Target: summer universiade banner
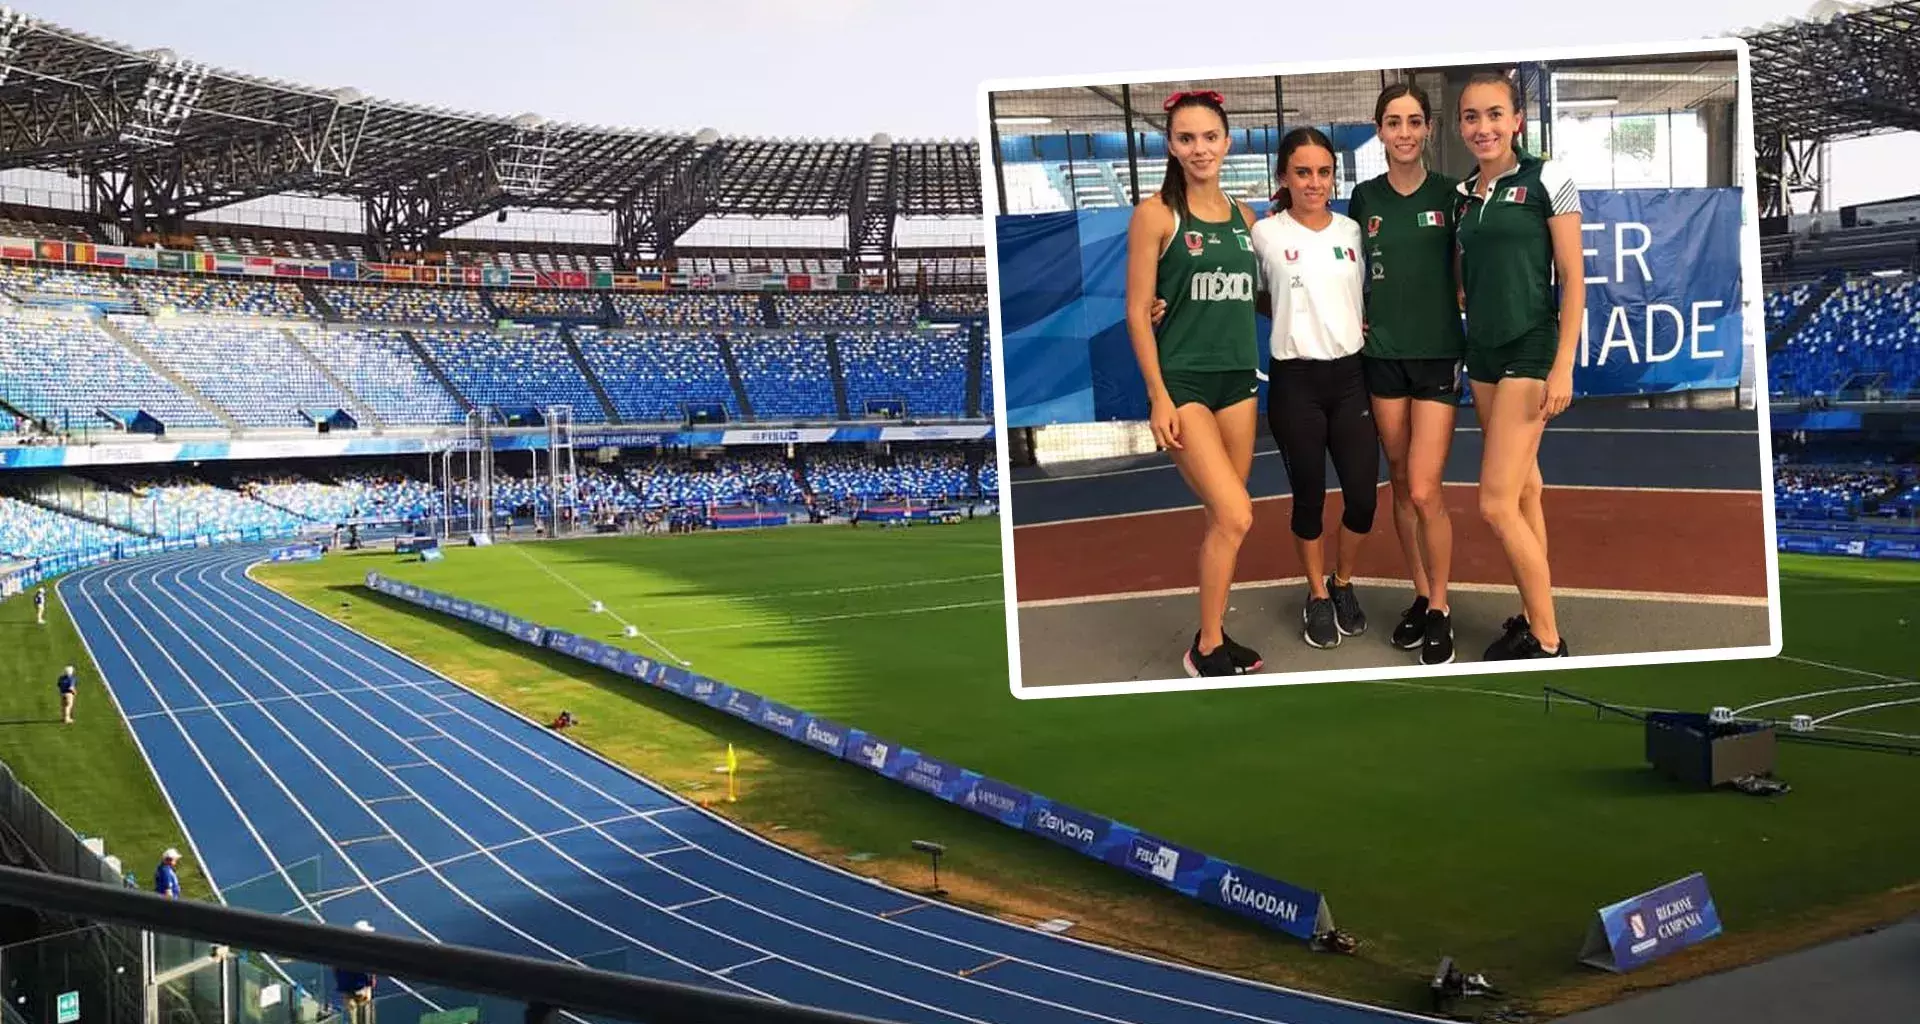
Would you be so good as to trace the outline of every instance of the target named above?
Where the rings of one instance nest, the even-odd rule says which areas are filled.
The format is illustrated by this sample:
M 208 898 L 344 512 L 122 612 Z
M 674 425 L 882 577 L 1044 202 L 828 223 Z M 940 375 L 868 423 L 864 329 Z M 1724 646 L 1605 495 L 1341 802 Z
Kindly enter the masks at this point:
M 0 449 L 0 469 L 19 469 L 209 461 L 320 458 L 423 454 L 443 448 L 446 442 L 419 437 L 350 439 L 335 437 L 325 440 L 289 440 L 107 443 L 69 446 L 18 446 Z M 883 442 L 988 441 L 994 438 L 994 427 L 984 424 L 912 426 L 844 426 L 831 428 L 631 431 L 623 432 L 576 430 L 572 441 L 576 448 L 611 446 L 642 448 L 665 447 L 703 447 L 805 443 L 841 444 Z M 495 435 L 492 445 L 496 451 L 544 450 L 548 439 L 542 434 Z
M 617 646 L 528 622 L 495 610 L 368 571 L 365 586 L 414 605 L 467 620 L 722 711 L 796 743 L 800 743 L 997 822 L 1050 841 L 1193 898 L 1305 941 L 1334 927 L 1325 896 L 1159 838 L 1125 824 L 1057 802 L 889 740 Z
M 333 283 L 369 282 L 471 287 L 650 292 L 682 291 L 815 292 L 886 292 L 885 275 L 834 274 L 554 271 L 483 267 L 446 267 L 142 248 L 57 240 L 0 237 L 0 259 L 66 264 L 112 270 L 122 269 L 303 280 Z
M 1700 189 L 1587 191 L 1582 194 L 1583 244 L 1587 274 L 1585 335 L 1575 369 L 1577 395 L 1634 395 L 1738 387 L 1746 355 L 1742 291 L 1740 190 Z M 1148 406 L 1124 321 L 1124 267 L 1129 208 L 996 217 L 999 293 L 1009 427 L 1147 418 Z M 1259 317 L 1260 338 L 1267 338 L 1268 321 Z

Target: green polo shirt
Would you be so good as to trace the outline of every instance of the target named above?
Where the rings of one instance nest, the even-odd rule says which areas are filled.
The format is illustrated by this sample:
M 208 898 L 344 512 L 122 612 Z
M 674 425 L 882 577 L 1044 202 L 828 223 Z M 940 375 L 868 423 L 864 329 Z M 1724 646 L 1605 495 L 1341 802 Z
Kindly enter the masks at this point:
M 1547 222 L 1553 216 L 1581 211 L 1578 188 L 1563 166 L 1522 151 L 1518 165 L 1492 182 L 1483 200 L 1478 194 L 1478 169 L 1457 186 L 1455 199 L 1456 239 L 1461 252 L 1461 269 L 1466 301 L 1466 333 L 1470 346 L 1477 349 L 1498 348 L 1539 329 L 1557 331 L 1559 304 L 1555 287 L 1552 244 Z
M 1398 193 L 1384 174 L 1358 184 L 1349 199 L 1348 215 L 1361 226 L 1367 259 L 1366 334 L 1365 355 L 1390 359 L 1458 359 L 1464 354 L 1465 340 L 1458 303 L 1454 258 L 1454 200 L 1458 179 L 1429 170 L 1423 183 L 1410 196 Z

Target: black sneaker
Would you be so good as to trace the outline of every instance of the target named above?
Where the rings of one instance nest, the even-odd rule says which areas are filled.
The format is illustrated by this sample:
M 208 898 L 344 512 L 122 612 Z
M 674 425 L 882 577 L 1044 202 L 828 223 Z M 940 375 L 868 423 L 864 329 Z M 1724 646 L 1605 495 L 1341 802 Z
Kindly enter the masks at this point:
M 1403 614 L 1390 640 L 1393 646 L 1405 650 L 1413 650 L 1421 647 L 1427 628 L 1427 618 L 1430 599 L 1424 596 L 1417 596 L 1414 602 Z
M 1243 674 L 1244 670 L 1237 664 L 1227 643 L 1223 643 L 1208 654 L 1202 656 L 1198 649 L 1198 633 L 1195 640 L 1183 657 L 1183 666 L 1189 677 L 1216 677 Z
M 1317 648 L 1329 648 L 1338 646 L 1341 641 L 1341 634 L 1336 619 L 1335 602 L 1330 598 L 1313 598 L 1310 593 L 1303 613 L 1304 630 L 1303 635 L 1308 644 Z
M 1455 650 L 1452 624 L 1449 613 L 1437 610 L 1428 610 L 1425 615 L 1424 630 L 1421 646 L 1420 663 L 1429 666 L 1449 664 L 1454 660 Z
M 1547 651 L 1535 635 L 1529 630 L 1522 633 L 1509 657 L 1514 660 L 1570 657 L 1570 649 L 1566 639 L 1562 637 L 1557 651 Z
M 1483 660 L 1492 661 L 1509 660 L 1513 658 L 1515 647 L 1521 635 L 1527 633 L 1529 626 L 1525 614 L 1508 618 L 1503 625 L 1503 635 L 1489 645 L 1483 656 Z
M 1244 673 L 1257 671 L 1265 665 L 1263 659 L 1257 651 L 1237 643 L 1223 630 L 1222 634 L 1223 640 L 1222 647 L 1228 650 L 1231 659 L 1238 670 Z
M 1344 585 L 1337 584 L 1334 577 L 1330 576 L 1325 581 L 1336 611 L 1336 625 L 1339 632 L 1347 636 L 1358 636 L 1365 632 L 1367 625 L 1366 617 L 1358 601 L 1356 591 L 1351 582 Z

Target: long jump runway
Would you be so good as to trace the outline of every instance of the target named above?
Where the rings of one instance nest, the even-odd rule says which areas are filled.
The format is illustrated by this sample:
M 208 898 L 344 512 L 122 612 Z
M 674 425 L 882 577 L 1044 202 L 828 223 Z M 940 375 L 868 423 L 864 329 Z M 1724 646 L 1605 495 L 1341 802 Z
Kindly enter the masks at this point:
M 898 1021 L 1347 1024 L 1419 1019 L 1154 961 L 958 910 L 794 854 L 733 825 L 246 577 L 265 549 L 233 547 L 123 563 L 75 573 L 58 584 L 61 596 L 209 877 L 228 902 L 258 904 L 260 892 L 285 893 L 281 912 L 343 925 L 365 918 L 382 932 L 574 963 Z M 380 1006 L 384 1021 L 466 1004 L 466 1000 L 401 985 Z
M 1768 646 L 1764 472 L 1756 412 L 1588 408 L 1571 410 L 1549 428 L 1541 447 L 1545 515 L 1557 618 L 1575 656 Z M 1192 640 L 1204 514 L 1166 455 L 1148 455 L 1017 471 L 1011 495 L 1023 686 L 1062 686 L 1182 677 L 1181 654 Z M 1263 425 L 1248 486 L 1255 500 L 1254 526 L 1242 546 L 1226 628 L 1235 639 L 1263 652 L 1267 672 L 1400 666 L 1419 673 L 1416 655 L 1385 642 L 1413 596 L 1395 528 L 1383 457 L 1373 532 L 1364 540 L 1355 581 L 1369 627 L 1330 650 L 1311 649 L 1301 637 L 1306 584 L 1290 531 L 1291 485 Z M 1443 480 L 1454 536 L 1450 593 L 1459 662 L 1479 661 L 1506 618 L 1521 611 L 1505 554 L 1479 514 L 1477 486 L 1482 439 L 1471 410 L 1461 409 Z M 1324 547 L 1330 573 L 1342 497 L 1336 488 L 1326 496 Z

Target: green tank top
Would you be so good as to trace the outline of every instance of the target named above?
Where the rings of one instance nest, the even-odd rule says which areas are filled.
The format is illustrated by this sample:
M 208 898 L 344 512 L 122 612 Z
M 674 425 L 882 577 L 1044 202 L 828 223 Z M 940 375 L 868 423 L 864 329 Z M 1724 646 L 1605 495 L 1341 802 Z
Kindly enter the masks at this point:
M 1259 364 L 1255 301 L 1259 265 L 1248 226 L 1236 201 L 1229 222 L 1212 222 L 1177 214 L 1173 237 L 1159 261 L 1155 293 L 1168 304 L 1156 344 L 1162 372 L 1205 372 L 1255 370 Z

